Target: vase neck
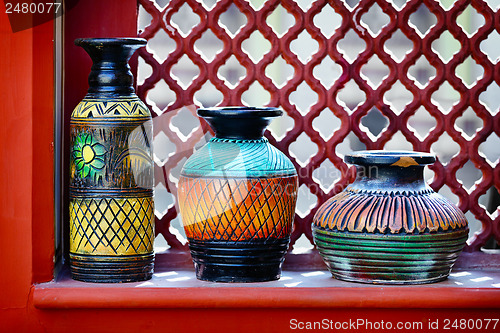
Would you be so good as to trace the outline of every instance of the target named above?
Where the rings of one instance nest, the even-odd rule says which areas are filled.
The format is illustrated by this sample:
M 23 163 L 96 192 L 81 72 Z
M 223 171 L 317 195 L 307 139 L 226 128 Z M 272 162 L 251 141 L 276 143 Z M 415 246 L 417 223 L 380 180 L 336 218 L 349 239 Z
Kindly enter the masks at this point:
M 265 131 L 270 122 L 270 119 L 254 119 L 251 121 L 244 119 L 227 119 L 223 117 L 203 117 L 211 126 L 215 133 L 215 137 L 219 139 L 248 140 L 255 140 L 262 139 Z
M 197 114 L 204 118 L 209 124 L 214 131 L 216 138 L 221 139 L 246 140 L 257 140 L 262 139 L 266 129 L 274 117 L 280 116 L 282 112 L 281 110 L 274 108 L 235 107 L 219 107 L 221 108 L 199 109 Z
M 423 152 L 405 151 L 375 150 L 368 150 L 354 152 L 345 156 L 345 162 L 356 165 L 357 175 L 356 180 L 352 187 L 360 189 L 367 189 L 377 191 L 417 191 L 429 188 L 424 180 L 424 166 L 435 162 L 435 155 Z
M 360 187 L 371 190 L 384 190 L 388 191 L 399 190 L 403 191 L 408 190 L 421 190 L 427 188 L 427 185 L 424 180 L 424 166 L 399 167 L 395 166 L 367 165 L 357 165 L 356 168 L 357 173 L 355 182 L 353 185 L 356 187 Z
M 76 39 L 75 44 L 82 47 L 89 55 L 93 62 L 88 79 L 89 84 L 88 95 L 92 96 L 109 95 L 117 95 L 126 96 L 135 94 L 135 90 L 133 86 L 134 80 L 128 62 L 135 51 L 146 44 L 146 40 L 133 38 L 118 38 L 114 39 Z

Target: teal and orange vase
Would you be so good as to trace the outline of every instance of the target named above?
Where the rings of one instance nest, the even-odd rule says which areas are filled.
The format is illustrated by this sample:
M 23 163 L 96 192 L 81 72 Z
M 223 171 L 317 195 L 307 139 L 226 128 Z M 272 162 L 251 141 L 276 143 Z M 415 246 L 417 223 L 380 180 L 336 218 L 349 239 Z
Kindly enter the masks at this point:
M 435 162 L 435 155 L 426 153 L 399 151 L 361 151 L 345 156 L 345 162 L 356 165 L 357 179 L 342 192 L 336 195 L 323 204 L 315 215 L 312 228 L 315 244 L 333 276 L 342 280 L 369 283 L 396 284 L 419 284 L 436 282 L 446 279 L 452 267 L 464 246 L 468 236 L 468 225 L 464 214 L 453 204 L 442 196 L 434 192 L 425 182 L 423 176 L 424 166 Z
M 133 38 L 91 39 L 76 39 L 75 44 L 82 47 L 90 56 L 93 62 L 89 78 L 89 92 L 73 111 L 70 121 L 70 152 L 69 225 L 70 232 L 69 253 L 71 275 L 74 279 L 89 282 L 130 282 L 150 279 L 153 273 L 154 211 L 153 195 L 154 177 L 154 164 L 152 154 L 152 121 L 149 109 L 136 95 L 133 86 L 133 77 L 127 62 L 135 51 L 146 44 L 146 40 Z
M 265 129 L 273 118 L 282 115 L 282 111 L 274 108 L 230 107 L 198 109 L 198 114 L 208 122 L 215 132 L 215 137 L 191 156 L 186 162 L 181 172 L 178 189 L 178 198 L 182 220 L 188 240 L 198 279 L 219 282 L 250 282 L 267 281 L 279 279 L 281 272 L 281 266 L 288 248 L 295 210 L 298 181 L 297 173 L 293 164 L 285 155 L 272 145 L 263 136 Z

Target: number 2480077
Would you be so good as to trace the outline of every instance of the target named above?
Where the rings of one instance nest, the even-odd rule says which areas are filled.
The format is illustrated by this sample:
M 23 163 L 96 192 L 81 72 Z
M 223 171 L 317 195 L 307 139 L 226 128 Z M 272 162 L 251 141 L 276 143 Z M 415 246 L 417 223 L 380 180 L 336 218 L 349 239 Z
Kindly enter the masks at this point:
M 20 14 L 44 14 L 53 12 L 57 14 L 60 11 L 61 3 L 59 2 L 46 3 L 42 2 L 38 3 L 34 2 L 28 3 L 27 2 L 23 3 L 10 3 L 6 2 L 5 5 L 7 14 L 11 14 L 15 13 Z
M 456 330 L 473 329 L 496 329 L 499 319 L 454 319 L 456 320 L 445 319 L 443 329 L 447 330 L 458 329 Z

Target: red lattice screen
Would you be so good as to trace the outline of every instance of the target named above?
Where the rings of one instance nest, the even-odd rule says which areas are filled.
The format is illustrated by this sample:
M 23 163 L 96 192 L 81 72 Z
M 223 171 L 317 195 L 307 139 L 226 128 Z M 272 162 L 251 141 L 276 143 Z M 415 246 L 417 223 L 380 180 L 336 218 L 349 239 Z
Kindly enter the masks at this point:
M 139 0 L 139 35 L 149 40 L 147 48 L 140 51 L 138 93 L 153 111 L 155 119 L 156 200 L 157 230 L 172 248 L 184 248 L 182 229 L 175 205 L 176 187 L 179 171 L 187 157 L 206 140 L 207 126 L 195 116 L 196 108 L 201 106 L 254 104 L 281 107 L 288 115 L 274 122 L 266 135 L 271 142 L 291 158 L 299 171 L 300 179 L 299 199 L 292 241 L 305 237 L 312 242 L 310 225 L 315 212 L 326 199 L 339 192 L 353 179 L 342 155 L 356 149 L 409 149 L 435 152 L 439 159 L 428 174 L 432 187 L 456 202 L 467 215 L 476 234 L 469 239 L 469 250 L 477 250 L 493 237 L 500 242 L 500 209 L 494 205 L 485 208 L 488 198 L 500 191 L 500 63 L 500 3 L 496 1 L 463 0 L 455 1 L 412 0 L 274 1 L 193 1 Z

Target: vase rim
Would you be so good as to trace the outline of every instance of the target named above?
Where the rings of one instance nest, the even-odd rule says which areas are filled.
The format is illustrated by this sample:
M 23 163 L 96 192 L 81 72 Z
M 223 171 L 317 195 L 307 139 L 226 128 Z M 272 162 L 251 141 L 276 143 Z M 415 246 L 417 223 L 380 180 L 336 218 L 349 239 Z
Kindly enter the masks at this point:
M 215 117 L 238 118 L 268 118 L 281 116 L 284 112 L 280 109 L 275 107 L 260 107 L 238 106 L 226 106 L 224 107 L 218 107 L 202 108 L 198 109 L 197 114 L 202 117 Z
M 436 159 L 435 155 L 431 153 L 412 151 L 394 150 L 396 151 L 386 150 L 366 150 L 364 151 L 356 151 L 349 154 L 346 154 L 344 159 L 347 163 L 359 165 L 382 165 L 403 167 L 418 166 L 422 166 L 434 163 Z
M 94 45 L 92 46 L 101 45 L 110 45 L 108 46 L 117 45 L 140 45 L 142 46 L 147 44 L 147 40 L 142 38 L 127 38 L 79 38 L 74 41 L 75 45 L 79 46 L 86 45 Z

